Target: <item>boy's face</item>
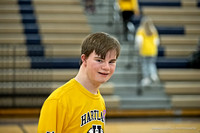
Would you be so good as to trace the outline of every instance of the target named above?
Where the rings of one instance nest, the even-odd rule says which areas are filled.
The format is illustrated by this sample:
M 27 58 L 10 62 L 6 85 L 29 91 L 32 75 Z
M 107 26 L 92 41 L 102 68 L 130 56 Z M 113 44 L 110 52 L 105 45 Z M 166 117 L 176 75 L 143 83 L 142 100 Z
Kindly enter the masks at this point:
M 105 59 L 103 59 L 94 52 L 96 51 L 93 51 L 85 61 L 84 64 L 86 68 L 86 73 L 89 80 L 90 81 L 94 84 L 101 84 L 109 80 L 113 73 L 114 73 L 116 66 L 116 52 L 115 50 L 111 50 L 107 52 Z

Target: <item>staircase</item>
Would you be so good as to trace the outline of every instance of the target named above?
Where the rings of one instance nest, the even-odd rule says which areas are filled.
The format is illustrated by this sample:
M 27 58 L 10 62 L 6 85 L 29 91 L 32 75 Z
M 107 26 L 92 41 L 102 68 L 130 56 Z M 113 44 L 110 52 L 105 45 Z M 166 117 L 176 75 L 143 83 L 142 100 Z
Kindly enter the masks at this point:
M 138 61 L 139 59 L 138 55 L 136 50 L 134 50 L 134 44 L 133 42 L 123 41 L 122 28 L 122 22 L 121 20 L 117 21 L 114 20 L 113 15 L 115 13 L 113 7 L 114 0 L 109 0 L 111 1 L 104 1 L 103 6 L 98 7 L 98 3 L 97 6 L 97 10 L 95 15 L 91 15 L 89 14 L 87 15 L 89 24 L 90 24 L 92 28 L 92 32 L 106 32 L 110 34 L 115 36 L 120 41 L 121 45 L 121 54 L 118 60 L 117 61 L 117 67 L 115 72 L 113 76 L 110 80 L 113 84 L 115 89 L 114 90 L 114 94 L 119 96 L 120 102 L 118 109 L 163 109 L 170 108 L 170 104 L 168 96 L 165 94 L 164 89 L 162 83 L 153 85 L 151 87 L 147 88 L 140 88 L 139 82 L 141 78 L 141 72 L 140 67 L 141 67 Z
M 139 0 L 141 11 L 143 16 L 148 16 L 152 18 L 159 32 L 161 41 L 161 45 L 159 48 L 159 53 L 157 62 L 158 72 L 162 83 L 152 85 L 148 88 L 141 88 L 139 84 L 141 77 L 141 67 L 138 61 L 138 56 L 137 51 L 133 49 L 134 42 L 123 41 L 122 24 L 122 20 L 117 17 L 118 12 L 114 8 L 114 0 L 104 1 L 103 6 L 97 7 L 97 11 L 95 15 L 88 15 L 88 20 L 94 32 L 100 31 L 107 32 L 115 36 L 120 40 L 122 49 L 121 54 L 117 62 L 117 69 L 110 81 L 114 84 L 115 94 L 119 96 L 120 102 L 119 110 L 140 109 L 198 109 L 199 95 L 192 95 L 195 93 L 200 94 L 198 85 L 200 84 L 199 79 L 200 71 L 190 68 L 188 58 L 196 49 L 199 41 L 200 30 L 199 28 L 200 22 L 198 17 L 200 12 L 199 6 L 199 2 L 195 1 L 179 0 L 172 1 L 168 0 L 164 1 L 154 0 L 153 1 Z M 133 24 L 138 25 L 142 16 L 134 18 Z M 187 82 L 187 86 L 184 87 L 183 82 Z M 187 98 L 184 100 L 185 95 Z M 182 89 L 185 92 L 181 92 Z M 183 73 L 181 77 L 181 73 Z

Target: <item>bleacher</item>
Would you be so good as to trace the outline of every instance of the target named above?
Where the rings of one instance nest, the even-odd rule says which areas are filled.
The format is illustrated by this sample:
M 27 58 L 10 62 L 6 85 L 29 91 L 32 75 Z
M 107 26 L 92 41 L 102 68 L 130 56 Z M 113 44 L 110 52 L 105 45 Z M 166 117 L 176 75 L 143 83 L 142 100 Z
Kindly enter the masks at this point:
M 0 2 L 0 98 L 0 116 L 21 115 L 38 115 L 43 102 L 52 91 L 76 75 L 79 67 L 80 47 L 81 42 L 86 35 L 92 32 L 100 31 L 104 31 L 116 36 L 120 39 L 122 33 L 116 23 L 112 23 L 113 7 L 114 0 L 104 1 L 103 7 L 97 7 L 97 13 L 94 15 L 86 15 L 80 0 L 35 0 L 31 1 L 19 0 L 6 1 L 2 0 Z M 100 90 L 105 100 L 108 109 L 107 116 L 113 117 L 148 116 L 152 115 L 157 116 L 192 115 L 200 115 L 199 107 L 200 87 L 200 71 L 197 69 L 192 69 L 189 64 L 189 56 L 194 52 L 199 41 L 200 29 L 200 10 L 199 1 L 195 0 L 139 0 L 140 7 L 142 13 L 140 17 L 133 18 L 133 24 L 138 25 L 142 16 L 150 16 L 153 20 L 160 35 L 161 45 L 159 48 L 159 56 L 157 62 L 158 70 L 161 81 L 161 84 L 153 85 L 148 89 L 144 90 L 143 95 L 137 95 L 138 83 L 140 72 L 138 61 L 137 52 L 133 50 L 132 64 L 133 68 L 129 71 L 126 66 L 129 47 L 126 45 L 133 42 L 124 42 L 120 40 L 122 44 L 122 53 L 118 63 L 117 69 L 111 80 L 107 83 L 101 86 Z M 177 110 L 183 112 L 177 114 Z
M 79 0 L 42 0 L 44 1 L 36 0 L 32 1 L 18 0 L 9 1 L 3 0 L 0 3 L 0 105 L 1 111 L 0 115 L 2 116 L 10 111 L 14 114 L 19 109 L 26 114 L 27 110 L 32 112 L 34 109 L 36 114 L 37 114 L 43 103 L 50 93 L 76 75 L 79 69 L 80 49 L 80 45 L 85 36 L 91 33 L 91 28 L 88 22 L 87 17 L 84 12 L 84 8 Z M 118 97 L 113 94 L 113 84 L 108 82 L 100 87 L 101 93 L 105 96 L 105 100 L 108 105 L 108 108 L 115 108 L 118 104 Z

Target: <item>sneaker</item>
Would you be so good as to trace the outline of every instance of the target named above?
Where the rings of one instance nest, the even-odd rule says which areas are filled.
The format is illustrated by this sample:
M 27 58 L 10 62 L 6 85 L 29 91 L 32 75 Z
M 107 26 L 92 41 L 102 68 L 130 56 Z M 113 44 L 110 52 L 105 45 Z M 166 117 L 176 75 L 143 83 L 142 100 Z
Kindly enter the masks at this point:
M 151 75 L 151 80 L 155 83 L 159 83 L 160 81 L 157 75 Z
M 148 78 L 143 78 L 141 81 L 141 83 L 142 87 L 146 87 L 150 85 L 151 84 L 151 80 Z

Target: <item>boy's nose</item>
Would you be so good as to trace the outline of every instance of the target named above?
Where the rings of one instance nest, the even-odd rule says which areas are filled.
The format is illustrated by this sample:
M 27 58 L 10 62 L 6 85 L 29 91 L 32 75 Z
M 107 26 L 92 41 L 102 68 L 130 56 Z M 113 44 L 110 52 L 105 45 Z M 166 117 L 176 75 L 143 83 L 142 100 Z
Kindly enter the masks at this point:
M 102 67 L 102 69 L 108 71 L 110 69 L 109 64 L 110 63 L 104 63 Z

